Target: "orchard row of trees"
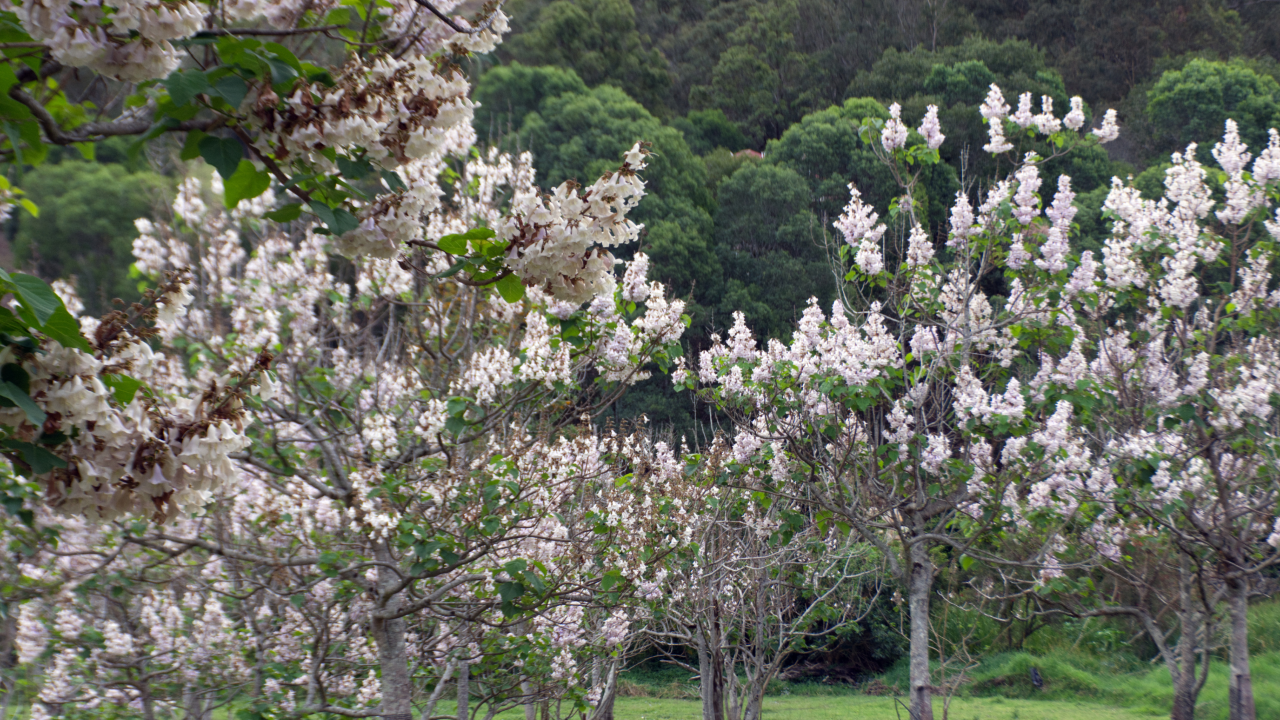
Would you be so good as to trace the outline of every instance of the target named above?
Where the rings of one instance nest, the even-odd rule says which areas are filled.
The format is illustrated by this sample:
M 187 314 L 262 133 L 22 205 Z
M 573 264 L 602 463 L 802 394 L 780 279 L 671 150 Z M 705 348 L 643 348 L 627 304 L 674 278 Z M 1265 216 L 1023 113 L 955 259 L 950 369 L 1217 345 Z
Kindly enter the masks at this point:
M 560 71 L 512 66 L 489 71 L 474 91 L 488 107 L 537 103 L 521 125 L 560 155 L 477 147 L 476 104 L 463 66 L 497 47 L 508 18 L 493 5 L 467 18 L 426 0 L 370 4 L 33 0 L 6 7 L 5 159 L 28 172 L 58 148 L 87 153 L 104 138 L 127 138 L 138 150 L 172 141 L 184 176 L 166 213 L 138 221 L 130 250 L 142 298 L 105 314 L 86 313 L 71 284 L 6 272 L 0 371 L 6 602 L 16 620 L 14 684 L 33 717 L 207 717 L 227 707 L 246 717 L 488 717 L 522 706 L 527 717 L 610 716 L 625 658 L 647 644 L 698 671 L 706 719 L 758 719 L 765 688 L 787 660 L 870 613 L 878 594 L 900 594 L 908 622 L 911 717 L 929 720 L 942 679 L 930 662 L 951 650 L 930 630 L 940 568 L 961 581 L 946 601 L 980 611 L 1129 617 L 1144 628 L 1174 680 L 1173 718 L 1192 718 L 1220 619 L 1230 626 L 1232 718 L 1255 718 L 1245 613 L 1259 577 L 1280 561 L 1277 470 L 1280 293 L 1272 279 L 1280 244 L 1280 134 L 1258 144 L 1232 120 L 1218 142 L 1176 152 L 1152 190 L 1118 178 L 1086 201 L 1073 175 L 1120 135 L 1115 112 L 1093 114 L 1082 99 L 981 87 L 973 175 L 954 170 L 947 107 L 854 100 L 807 117 L 761 163 L 739 169 L 718 185 L 742 194 L 724 238 L 763 268 L 782 263 L 752 212 L 775 212 L 816 249 L 803 266 L 780 268 L 777 283 L 824 282 L 793 325 L 779 312 L 769 336 L 752 329 L 750 291 L 719 290 L 732 319 L 692 352 L 682 344 L 696 306 L 651 277 L 662 246 L 639 239 L 707 200 L 707 185 L 682 178 L 679 132 L 654 121 L 583 182 L 557 163 L 628 98 Z M 689 437 L 613 413 L 629 389 L 645 380 L 700 397 L 715 424 Z M 25 225 L 44 214 L 23 187 L 4 185 L 4 203 Z M 698 253 L 695 234 L 668 227 L 667 248 Z M 558 102 L 577 127 L 540 120 Z

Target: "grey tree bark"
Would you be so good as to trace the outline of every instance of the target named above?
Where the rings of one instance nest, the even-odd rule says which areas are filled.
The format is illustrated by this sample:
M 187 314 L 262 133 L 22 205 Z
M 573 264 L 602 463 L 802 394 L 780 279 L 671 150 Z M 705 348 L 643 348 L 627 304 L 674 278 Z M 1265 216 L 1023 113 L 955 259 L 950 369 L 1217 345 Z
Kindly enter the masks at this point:
M 929 660 L 929 622 L 930 598 L 933 580 L 933 568 L 928 555 L 928 549 L 923 542 L 916 542 L 910 548 L 910 567 L 908 571 L 908 595 L 910 622 L 910 644 L 909 648 L 910 664 L 910 714 L 912 720 L 933 720 L 931 675 Z
M 526 699 L 523 705 L 525 720 L 536 720 L 537 708 L 535 703 L 532 698 L 532 684 L 527 680 L 522 680 L 520 684 L 522 694 Z
M 703 631 L 698 633 L 698 645 L 701 701 L 703 720 L 725 720 L 724 695 L 723 655 L 719 635 L 720 630 L 718 613 L 713 609 L 711 621 Z
M 190 685 L 184 688 L 183 693 L 184 720 L 209 720 L 209 713 L 206 700 L 197 693 L 197 689 L 195 685 Z
M 1197 597 L 1196 582 L 1186 557 L 1181 556 L 1177 566 L 1179 573 L 1179 604 L 1180 636 L 1175 651 L 1174 662 L 1168 663 L 1174 686 L 1174 696 L 1171 720 L 1194 720 L 1197 698 L 1206 681 L 1209 667 L 1208 646 L 1210 632 L 1207 626 L 1211 619 L 1203 608 L 1216 606 L 1218 598 L 1207 600 Z M 1200 673 L 1197 678 L 1197 662 Z
M 469 686 L 470 674 L 469 663 L 465 660 L 460 660 L 458 666 L 457 695 L 457 720 L 469 720 L 470 716 L 469 707 L 469 702 L 470 690 Z
M 371 633 L 377 647 L 381 676 L 382 703 L 380 711 L 384 718 L 398 720 L 412 720 L 411 709 L 412 688 L 409 676 L 407 650 L 405 639 L 406 622 L 403 618 L 383 619 L 375 615 L 371 623 Z M 380 594 L 395 586 L 399 578 L 390 568 L 393 562 L 389 547 L 382 541 L 375 550 L 375 555 L 380 564 L 377 579 Z M 398 596 L 383 599 L 383 608 L 394 613 L 400 600 Z
M 600 701 L 590 716 L 590 720 L 614 720 L 614 707 L 617 694 L 617 676 L 621 660 L 617 657 L 608 659 L 604 679 L 604 685 Z
M 1247 578 L 1240 578 L 1228 583 L 1229 596 L 1228 600 L 1231 624 L 1229 700 L 1229 716 L 1231 720 L 1256 720 L 1257 716 L 1252 688 L 1248 640 L 1248 626 L 1247 617 L 1249 584 Z

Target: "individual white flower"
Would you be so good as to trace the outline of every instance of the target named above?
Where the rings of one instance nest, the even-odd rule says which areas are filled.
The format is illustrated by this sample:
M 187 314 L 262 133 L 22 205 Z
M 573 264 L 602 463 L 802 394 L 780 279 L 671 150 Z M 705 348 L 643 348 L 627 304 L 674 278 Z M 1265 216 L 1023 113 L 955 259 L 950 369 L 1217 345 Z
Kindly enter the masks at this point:
M 1071 107 L 1070 111 L 1063 119 L 1063 124 L 1068 128 L 1074 131 L 1083 127 L 1085 120 L 1083 109 L 1083 100 L 1080 96 L 1075 96 L 1070 99 Z
M 881 134 L 882 144 L 886 150 L 891 151 L 904 147 L 908 136 L 908 130 L 901 120 L 901 107 L 898 103 L 894 103 L 889 107 L 890 118 L 886 121 Z
M 1104 115 L 1101 125 L 1093 130 L 1092 134 L 1098 138 L 1100 143 L 1107 143 L 1116 139 L 1119 134 L 1119 127 L 1117 123 L 1116 111 L 1113 109 L 1108 109 Z
M 1003 120 L 997 117 L 993 117 L 988 120 L 989 129 L 989 142 L 983 146 L 984 151 L 993 154 L 999 154 L 1011 150 L 1015 147 L 1008 142 L 1004 134 L 1004 129 Z
M 1010 108 L 1004 99 L 1001 90 L 998 85 L 992 83 L 989 87 L 989 91 L 983 103 L 980 108 L 980 112 L 983 118 L 987 120 L 996 119 L 1001 119 L 1008 115 Z
M 942 144 L 946 137 L 941 131 L 940 123 L 937 116 L 938 110 L 938 106 L 930 104 L 927 108 L 926 114 L 923 119 L 919 128 L 919 132 L 926 140 L 927 144 L 930 149 L 936 149 Z

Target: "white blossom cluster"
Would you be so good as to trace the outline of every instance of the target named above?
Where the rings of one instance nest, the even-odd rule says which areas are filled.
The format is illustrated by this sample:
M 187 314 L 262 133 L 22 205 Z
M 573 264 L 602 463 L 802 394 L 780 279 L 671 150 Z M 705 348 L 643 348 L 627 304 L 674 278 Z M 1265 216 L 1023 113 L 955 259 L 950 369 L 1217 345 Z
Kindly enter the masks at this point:
M 1 360 L 21 366 L 29 376 L 29 395 L 48 419 L 36 426 L 28 412 L 16 407 L 0 409 L 0 418 L 18 437 L 34 439 L 42 433 L 61 433 L 71 439 L 53 448 L 66 466 L 54 468 L 40 478 L 48 490 L 48 504 L 64 514 L 107 520 L 125 516 L 153 517 L 163 520 L 200 509 L 219 485 L 236 480 L 237 472 L 228 456 L 248 445 L 243 431 L 246 420 L 239 402 L 218 378 L 192 396 L 175 398 L 139 390 L 125 404 L 106 383 L 123 376 L 153 379 L 167 362 L 144 341 L 124 333 L 93 354 L 46 339 L 40 353 L 18 355 L 12 346 L 4 351 Z M 158 299 L 160 321 L 179 312 L 192 300 L 184 284 Z M 68 284 L 60 285 L 73 307 L 81 306 Z M 162 393 L 165 387 L 152 387 Z
M 1085 126 L 1084 101 L 1078 96 L 1070 98 L 1070 111 L 1062 118 L 1057 118 L 1053 111 L 1053 99 L 1049 96 L 1041 96 L 1039 113 L 1033 113 L 1033 96 L 1030 92 L 1019 95 L 1018 109 L 1012 112 L 999 87 L 993 83 L 980 109 L 980 113 L 988 125 L 989 142 L 982 149 L 991 154 L 1000 154 L 1013 150 L 1015 146 L 1006 138 L 1006 121 L 1010 121 L 1020 129 L 1034 128 L 1035 132 L 1044 135 L 1052 135 L 1062 131 L 1064 126 L 1073 133 L 1079 131 Z M 1118 137 L 1119 129 L 1115 110 L 1107 109 L 1098 127 L 1091 130 L 1090 134 L 1101 143 L 1113 141 Z
M 851 198 L 843 213 L 834 225 L 842 234 L 847 244 L 857 250 L 855 262 L 861 271 L 868 275 L 876 275 L 884 270 L 883 254 L 879 243 L 886 229 L 884 224 L 877 224 L 879 216 L 872 207 L 861 200 L 861 194 L 851 182 L 849 186 Z
M 65 65 L 86 67 L 118 79 L 135 82 L 164 77 L 178 67 L 183 56 L 170 42 L 192 36 L 203 27 L 205 10 L 201 4 L 184 0 L 23 0 L 20 4 L 13 2 L 6 3 L 17 15 L 24 29 L 36 40 L 47 44 L 54 58 Z
M 590 301 L 593 297 L 612 294 L 616 282 L 613 272 L 615 260 L 608 248 L 635 242 L 641 227 L 626 217 L 644 195 L 644 183 L 637 173 L 645 167 L 647 151 L 638 143 L 624 155 L 624 163 L 618 170 L 600 178 L 591 186 L 579 192 L 571 181 L 564 183 L 547 196 L 523 195 L 513 199 L 509 216 L 497 229 L 499 238 L 510 243 L 507 264 L 527 285 L 544 289 L 555 298 L 578 304 Z

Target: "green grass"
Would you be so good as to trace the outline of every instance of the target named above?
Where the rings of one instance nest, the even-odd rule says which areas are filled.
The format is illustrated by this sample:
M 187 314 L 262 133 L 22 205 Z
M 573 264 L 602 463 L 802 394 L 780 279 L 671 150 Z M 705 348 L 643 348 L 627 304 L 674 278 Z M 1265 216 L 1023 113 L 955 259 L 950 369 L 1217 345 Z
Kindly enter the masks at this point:
M 1088 701 L 1156 713 L 1167 713 L 1171 706 L 1173 691 L 1168 671 L 1162 664 L 1143 672 L 1124 672 L 1108 669 L 1097 659 L 1081 654 L 1071 655 L 1062 653 L 1039 657 L 1024 653 L 1007 653 L 992 657 L 975 671 L 972 682 L 963 691 L 976 697 L 1037 698 L 1066 701 Z M 1280 652 L 1271 652 L 1253 656 L 1251 664 L 1258 718 L 1280 718 Z M 1199 698 L 1197 717 L 1203 720 L 1222 720 L 1228 717 L 1228 669 L 1225 663 L 1214 661 L 1210 667 L 1209 679 Z M 1044 679 L 1044 689 L 1034 688 L 1030 681 L 1030 670 L 1033 666 L 1039 669 Z
M 1138 710 L 1111 707 L 1085 702 L 1014 700 L 999 698 L 956 698 L 951 704 L 949 720 L 1150 720 L 1152 714 Z M 909 714 L 891 698 L 863 696 L 843 696 L 769 697 L 765 698 L 763 718 L 767 720 L 903 720 Z M 615 720 L 701 720 L 701 711 L 698 701 L 657 698 L 619 698 L 615 706 Z M 498 716 L 502 720 L 523 720 L 523 711 L 518 710 Z M 940 700 L 935 703 L 935 717 L 942 720 L 942 704 Z M 451 712 L 453 706 L 441 704 L 436 713 Z

